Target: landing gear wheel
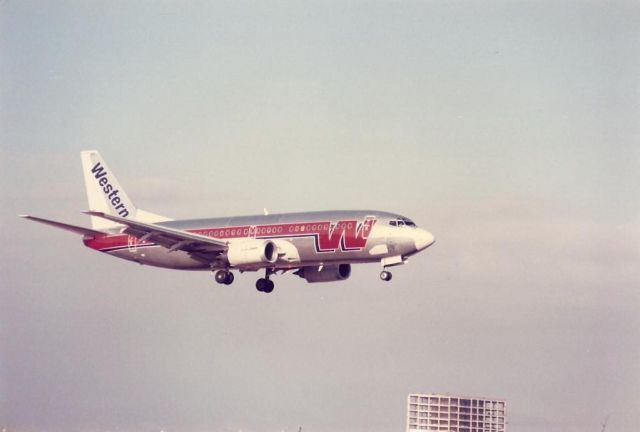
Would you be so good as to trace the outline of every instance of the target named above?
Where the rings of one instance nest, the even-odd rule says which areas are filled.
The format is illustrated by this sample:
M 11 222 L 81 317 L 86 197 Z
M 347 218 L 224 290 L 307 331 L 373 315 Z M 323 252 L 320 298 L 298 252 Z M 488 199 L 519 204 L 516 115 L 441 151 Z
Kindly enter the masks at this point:
M 267 285 L 265 289 L 264 290 L 265 293 L 270 293 L 274 290 L 274 286 L 275 286 L 273 281 L 269 280 L 267 280 Z
M 272 280 L 261 278 L 257 280 L 256 285 L 256 289 L 261 292 L 267 293 L 271 293 L 274 289 L 274 284 Z
M 227 275 L 231 275 L 231 281 L 233 281 L 233 274 L 225 270 L 220 270 L 215 273 L 215 279 L 217 283 L 222 284 L 226 283 L 226 279 L 227 280 L 229 276 Z
M 227 272 L 225 279 L 223 283 L 227 285 L 231 285 L 233 283 L 234 279 L 234 274 L 231 272 Z
M 391 272 L 384 270 L 380 273 L 380 279 L 384 281 L 389 281 L 392 279 L 392 275 Z

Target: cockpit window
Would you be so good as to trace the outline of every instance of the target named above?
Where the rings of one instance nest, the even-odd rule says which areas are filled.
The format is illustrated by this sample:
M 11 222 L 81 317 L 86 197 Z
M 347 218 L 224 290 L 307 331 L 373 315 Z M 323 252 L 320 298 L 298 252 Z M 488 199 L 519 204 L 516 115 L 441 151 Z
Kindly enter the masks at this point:
M 405 218 L 400 218 L 398 219 L 389 221 L 389 225 L 394 226 L 402 227 L 407 226 L 412 227 L 416 227 L 415 223 L 409 219 Z
M 403 219 L 405 225 L 413 227 L 416 227 L 416 224 L 412 221 L 406 218 Z

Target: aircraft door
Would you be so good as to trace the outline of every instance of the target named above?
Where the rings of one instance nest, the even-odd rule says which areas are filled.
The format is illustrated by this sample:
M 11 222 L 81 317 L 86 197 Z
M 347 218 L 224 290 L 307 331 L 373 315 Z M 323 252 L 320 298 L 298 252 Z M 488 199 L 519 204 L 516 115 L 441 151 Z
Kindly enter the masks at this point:
M 386 246 L 387 244 L 388 253 L 394 254 L 398 252 L 399 248 L 396 230 L 392 227 L 397 227 L 397 221 L 392 221 L 389 223 L 389 227 L 386 227 L 385 232 L 386 236 L 385 240 Z
M 254 225 L 253 225 L 249 227 L 248 234 L 248 238 L 254 238 L 255 240 L 257 233 L 257 227 Z
M 128 250 L 132 253 L 138 252 L 137 251 L 138 240 L 136 237 L 132 236 L 128 236 L 127 241 L 128 239 Z

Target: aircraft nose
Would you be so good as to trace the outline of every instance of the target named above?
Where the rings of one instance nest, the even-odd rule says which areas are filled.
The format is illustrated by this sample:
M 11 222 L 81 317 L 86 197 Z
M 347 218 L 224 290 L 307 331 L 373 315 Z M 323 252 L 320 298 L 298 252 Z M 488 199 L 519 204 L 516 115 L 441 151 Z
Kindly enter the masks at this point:
M 414 239 L 416 248 L 419 251 L 423 250 L 435 242 L 434 236 L 429 232 L 425 230 L 421 229 L 417 229 L 417 231 Z

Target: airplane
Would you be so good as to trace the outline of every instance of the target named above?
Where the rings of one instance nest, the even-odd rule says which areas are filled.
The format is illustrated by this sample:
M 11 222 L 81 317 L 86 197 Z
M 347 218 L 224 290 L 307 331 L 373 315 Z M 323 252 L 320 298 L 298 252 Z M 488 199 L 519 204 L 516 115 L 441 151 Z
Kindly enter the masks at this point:
M 97 150 L 81 151 L 81 157 L 86 191 L 90 210 L 82 212 L 90 216 L 91 229 L 29 215 L 20 215 L 21 217 L 82 235 L 84 245 L 99 252 L 141 264 L 172 269 L 213 271 L 217 283 L 229 285 L 234 281 L 234 272 L 264 271 L 265 276 L 256 281 L 257 291 L 270 294 L 274 289 L 273 275 L 291 272 L 311 283 L 342 281 L 350 277 L 352 264 L 379 262 L 382 267 L 380 279 L 388 282 L 392 277 L 389 267 L 405 264 L 410 257 L 432 245 L 435 240 L 431 233 L 418 227 L 409 218 L 393 213 L 366 210 L 344 211 L 323 211 L 296 213 L 270 214 L 265 210 L 264 215 L 225 217 L 202 219 L 175 220 L 136 208 Z

